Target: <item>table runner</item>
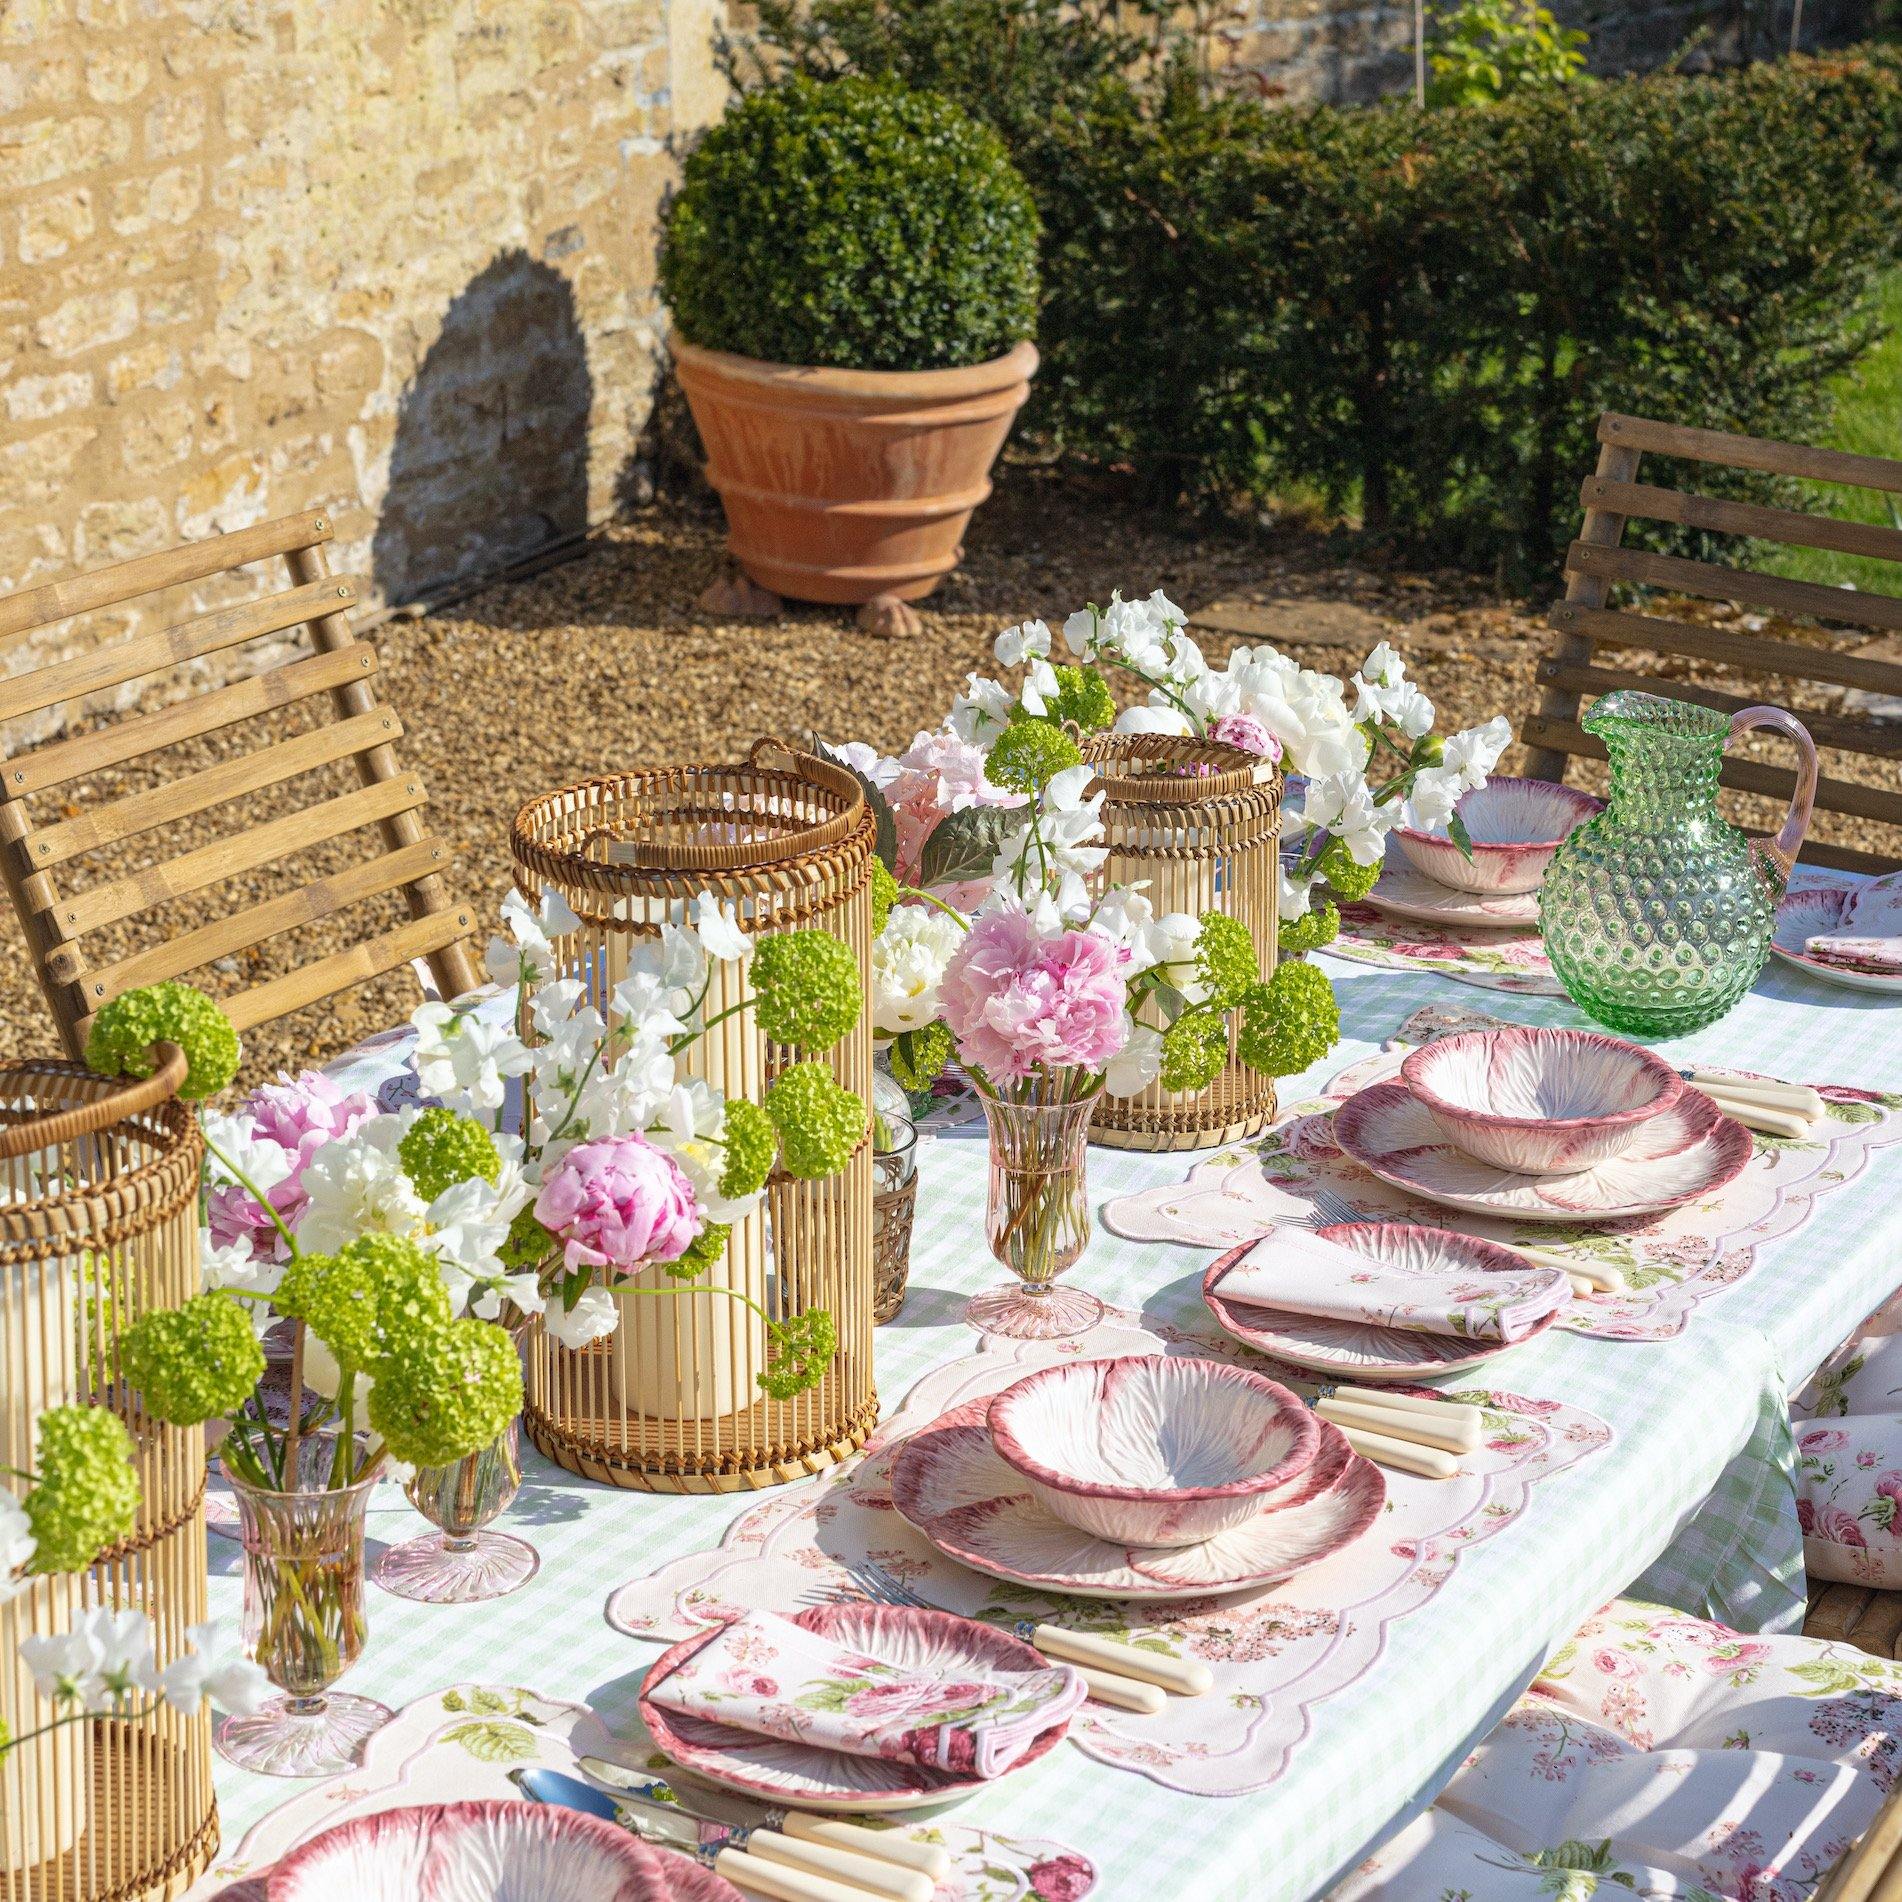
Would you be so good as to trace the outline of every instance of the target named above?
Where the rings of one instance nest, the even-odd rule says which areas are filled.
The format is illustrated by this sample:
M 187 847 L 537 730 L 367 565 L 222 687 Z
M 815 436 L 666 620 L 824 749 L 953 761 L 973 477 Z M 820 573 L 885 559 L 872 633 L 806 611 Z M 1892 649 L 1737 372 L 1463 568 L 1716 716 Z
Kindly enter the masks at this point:
M 1070 1738 L 1084 1753 L 1176 1789 L 1221 1797 L 1259 1789 L 1281 1777 L 1323 1702 L 1373 1669 L 1410 1614 L 1446 1585 L 1463 1553 L 1505 1532 L 1533 1503 L 1536 1483 L 1609 1445 L 1612 1429 L 1576 1406 L 1477 1389 L 1461 1396 L 1487 1408 L 1485 1445 L 1457 1481 L 1435 1482 L 1387 1471 L 1388 1506 L 1369 1533 L 1335 1556 L 1265 1591 L 1146 1607 L 1061 1598 L 975 1574 L 942 1555 L 892 1510 L 890 1464 L 907 1435 L 965 1402 L 997 1392 L 1034 1369 L 1064 1360 L 1175 1351 L 1245 1362 L 1247 1349 L 1170 1329 L 1146 1329 L 1115 1309 L 1097 1327 L 1068 1343 L 996 1341 L 925 1376 L 849 1471 L 753 1507 L 734 1521 L 721 1548 L 672 1562 L 618 1590 L 608 1601 L 608 1621 L 633 1636 L 670 1642 L 745 1611 L 854 1592 L 848 1567 L 869 1557 L 935 1607 L 992 1619 L 1048 1619 L 1208 1662 L 1217 1682 L 1206 1699 L 1170 1698 L 1161 1714 L 1149 1718 L 1088 1704 L 1072 1723 Z
M 1331 1132 L 1332 1108 L 1363 1088 L 1395 1078 L 1410 1045 L 1398 1043 L 1341 1071 L 1320 1098 L 1294 1103 L 1277 1127 L 1249 1144 L 1222 1150 L 1196 1163 L 1183 1184 L 1117 1198 L 1103 1208 L 1104 1225 L 1127 1238 L 1223 1249 L 1268 1231 L 1278 1210 L 1251 1193 L 1266 1186 L 1300 1195 L 1328 1188 L 1370 1219 L 1411 1221 L 1582 1259 L 1623 1272 L 1628 1286 L 1621 1292 L 1575 1296 L 1557 1324 L 1576 1332 L 1621 1340 L 1668 1338 L 1681 1332 L 1699 1305 L 1735 1286 L 1753 1271 L 1763 1244 L 1795 1234 L 1816 1212 L 1819 1200 L 1862 1174 L 1875 1150 L 1902 1140 L 1902 1095 L 1819 1083 L 1828 1114 L 1809 1138 L 1789 1139 L 1753 1134 L 1755 1156 L 1741 1174 L 1714 1194 L 1653 1218 L 1600 1225 L 1516 1221 L 1448 1209 L 1376 1179 L 1339 1151 Z
M 1294 1902 L 1319 1890 L 1396 1816 L 1435 1791 L 1554 1645 L 1620 1589 L 1755 1628 L 1790 1628 L 1800 1616 L 1802 1580 L 1782 1383 L 1798 1383 L 1894 1285 L 1898 1268 L 1883 1226 L 1893 1195 L 1894 1152 L 1880 1152 L 1864 1175 L 1823 1199 L 1802 1235 L 1765 1244 L 1763 1265 L 1672 1341 L 1605 1343 L 1554 1330 L 1484 1378 L 1588 1410 L 1614 1426 L 1615 1445 L 1540 1484 L 1533 1509 L 1503 1536 L 1466 1554 L 1446 1587 L 1404 1624 L 1404 1670 L 1390 1660 L 1318 1708 L 1314 1733 L 1269 1794 L 1240 1804 L 1203 1803 L 1065 1750 L 952 1814 L 978 1828 L 1075 1844 L 1097 1864 L 1100 1896 L 1137 1901 L 1160 1892 Z M 459 1681 L 506 1677 L 594 1707 L 609 1726 L 632 1736 L 640 1649 L 604 1622 L 607 1584 L 714 1545 L 756 1498 L 645 1498 L 592 1486 L 528 1455 L 524 1495 L 501 1523 L 540 1548 L 542 1571 L 517 1597 L 490 1606 L 428 1607 L 370 1593 L 368 1652 L 343 1683 L 400 1706 Z M 1003 1278 L 981 1244 L 985 1150 L 980 1126 L 938 1135 L 924 1152 L 909 1301 L 876 1341 L 880 1390 L 894 1396 L 974 1343 L 958 1320 L 965 1298 Z M 1778 1075 L 1832 1074 L 1862 1088 L 1902 1089 L 1902 1038 L 1886 1004 L 1774 965 L 1730 1018 L 1666 1049 L 1677 1063 L 1737 1064 Z M 1142 1314 L 1145 1325 L 1219 1341 L 1199 1295 L 1199 1260 L 1099 1231 L 1071 1279 Z M 1335 964 L 1344 1042 L 1320 1067 L 1284 1087 L 1285 1101 L 1318 1094 L 1335 1069 L 1370 1055 L 1417 1009 L 1454 1006 L 1474 993 L 1429 974 Z M 1184 1157 L 1092 1149 L 1093 1201 L 1180 1182 Z M 297 1787 L 219 1767 L 220 1804 L 231 1842 Z M 381 1487 L 370 1514 L 375 1547 L 425 1530 L 394 1486 Z M 238 1618 L 237 1550 L 224 1539 L 212 1546 L 212 1612 Z M 1528 996 L 1488 1000 L 1521 1021 L 1581 1024 L 1567 1000 Z M 372 1087 L 389 1074 L 389 1047 L 359 1062 L 353 1087 Z

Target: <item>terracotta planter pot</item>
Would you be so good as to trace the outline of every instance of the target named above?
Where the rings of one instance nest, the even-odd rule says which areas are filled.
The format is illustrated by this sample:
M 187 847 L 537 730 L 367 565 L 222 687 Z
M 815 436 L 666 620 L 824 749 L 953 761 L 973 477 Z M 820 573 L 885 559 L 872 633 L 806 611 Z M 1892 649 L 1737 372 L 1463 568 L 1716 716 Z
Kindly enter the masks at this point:
M 906 602 L 926 596 L 959 562 L 963 532 L 973 511 L 991 492 L 990 472 L 1039 361 L 1028 341 L 990 362 L 960 369 L 910 373 L 785 366 L 699 348 L 675 339 L 675 367 L 706 449 L 708 478 L 723 500 L 732 555 L 752 580 L 772 593 L 822 603 L 862 604 L 883 598 Z

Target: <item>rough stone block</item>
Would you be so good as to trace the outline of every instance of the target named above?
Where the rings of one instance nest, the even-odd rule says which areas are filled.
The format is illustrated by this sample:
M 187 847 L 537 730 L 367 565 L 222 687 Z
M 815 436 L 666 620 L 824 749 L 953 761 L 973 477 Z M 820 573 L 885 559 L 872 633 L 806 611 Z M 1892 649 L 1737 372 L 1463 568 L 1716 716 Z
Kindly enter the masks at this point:
M 18 242 L 19 253 L 22 263 L 38 265 L 55 260 L 87 241 L 95 229 L 92 191 L 83 187 L 78 190 L 33 200 L 21 207 Z
M 130 289 L 98 291 L 68 299 L 39 321 L 34 333 L 41 346 L 56 357 L 72 356 L 90 349 L 117 342 L 131 335 L 139 320 L 139 300 Z
M 83 371 L 20 377 L 2 386 L 7 415 L 14 422 L 39 421 L 89 404 L 94 394 L 94 378 Z
M 164 504 L 155 497 L 135 501 L 93 503 L 81 509 L 74 547 L 75 561 L 85 565 L 100 565 L 166 547 L 170 538 L 170 520 Z

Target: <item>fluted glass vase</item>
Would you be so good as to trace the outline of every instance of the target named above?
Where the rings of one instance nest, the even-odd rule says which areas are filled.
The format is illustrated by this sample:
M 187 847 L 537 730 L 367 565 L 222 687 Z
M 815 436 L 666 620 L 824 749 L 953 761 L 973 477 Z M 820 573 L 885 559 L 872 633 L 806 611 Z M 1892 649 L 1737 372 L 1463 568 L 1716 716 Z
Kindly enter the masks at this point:
M 429 1603 L 468 1603 L 504 1596 L 534 1577 L 540 1563 L 536 1548 L 519 1538 L 487 1528 L 511 1504 L 520 1490 L 519 1421 L 512 1421 L 494 1441 L 451 1466 L 419 1468 L 404 1489 L 411 1505 L 439 1530 L 388 1549 L 376 1570 L 375 1583 L 396 1595 Z
M 1087 1136 L 1101 1081 L 1081 1095 L 1069 1095 L 1074 1079 L 1031 1079 L 999 1093 L 979 1092 L 989 1130 L 987 1240 L 992 1252 L 1018 1280 L 974 1297 L 966 1307 L 966 1322 L 983 1332 L 1016 1338 L 1061 1338 L 1081 1333 L 1103 1317 L 1103 1303 L 1083 1290 L 1057 1287 L 1057 1281 L 1083 1254 L 1092 1230 L 1086 1178 Z
M 394 1712 L 375 1700 L 330 1689 L 359 1657 L 366 1639 L 365 1516 L 375 1477 L 333 1488 L 328 1485 L 335 1454 L 335 1436 L 322 1435 L 303 1441 L 298 1448 L 296 1490 L 259 1489 L 232 1472 L 244 1561 L 243 1626 L 245 1646 L 283 1695 L 251 1714 L 227 1716 L 216 1730 L 216 1747 L 230 1762 L 262 1774 L 292 1776 L 328 1775 L 358 1766 L 366 1740 L 391 1720 Z

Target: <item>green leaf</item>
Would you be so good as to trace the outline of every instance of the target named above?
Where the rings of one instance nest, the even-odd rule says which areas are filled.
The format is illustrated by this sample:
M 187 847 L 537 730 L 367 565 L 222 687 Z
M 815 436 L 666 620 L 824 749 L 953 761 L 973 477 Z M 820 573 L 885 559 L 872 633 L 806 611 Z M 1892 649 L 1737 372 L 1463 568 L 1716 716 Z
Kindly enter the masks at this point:
M 869 1680 L 828 1680 L 798 1694 L 793 1701 L 797 1707 L 819 1711 L 842 1711 L 850 1697 L 868 1686 Z
M 462 1724 L 443 1734 L 443 1741 L 459 1743 L 471 1755 L 481 1762 L 493 1764 L 531 1760 L 536 1753 L 532 1733 L 523 1725 L 499 1720 Z
M 1015 808 L 970 807 L 947 815 L 932 832 L 922 852 L 919 871 L 919 883 L 925 887 L 988 876 L 1005 836 L 1024 822 Z
M 1460 814 L 1456 811 L 1449 816 L 1447 824 L 1448 836 L 1469 862 L 1473 856 L 1472 839 Z

